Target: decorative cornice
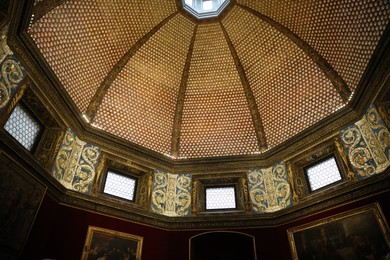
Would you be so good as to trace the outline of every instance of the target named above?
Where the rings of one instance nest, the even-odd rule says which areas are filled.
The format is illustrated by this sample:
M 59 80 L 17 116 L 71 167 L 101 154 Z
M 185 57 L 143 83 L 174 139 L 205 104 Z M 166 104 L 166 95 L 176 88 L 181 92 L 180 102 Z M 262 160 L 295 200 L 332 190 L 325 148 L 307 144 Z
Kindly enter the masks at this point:
M 90 102 L 85 115 L 88 121 L 92 122 L 102 102 L 103 98 L 118 75 L 126 65 L 128 62 L 135 54 L 149 39 L 175 16 L 178 14 L 178 10 L 176 12 L 167 17 L 154 27 L 134 44 L 122 57 L 114 66 L 111 70 L 106 76 L 96 92 L 94 96 Z
M 178 158 L 179 155 L 180 143 L 181 127 L 183 111 L 185 95 L 186 91 L 189 74 L 194 45 L 197 32 L 198 25 L 196 25 L 194 29 L 193 35 L 191 41 L 187 54 L 186 61 L 183 70 L 181 80 L 180 87 L 177 100 L 174 119 L 172 133 L 171 154 L 174 158 Z
M 252 119 L 253 125 L 255 129 L 258 144 L 260 151 L 265 151 L 267 148 L 267 143 L 263 125 L 257 105 L 251 88 L 244 69 L 238 56 L 238 55 L 228 34 L 221 22 L 220 21 L 220 25 L 231 53 L 243 87 Z
M 237 3 L 237 7 L 238 6 L 250 13 L 254 15 L 263 21 L 267 23 L 290 39 L 293 42 L 311 58 L 324 73 L 329 80 L 330 80 L 342 99 L 343 99 L 344 103 L 348 103 L 352 93 L 347 84 L 344 80 L 330 64 L 309 44 L 288 28 L 269 17 L 247 6 Z
M 385 172 L 371 177 L 363 181 L 353 183 L 317 197 L 303 202 L 290 208 L 271 213 L 257 214 L 240 211 L 240 212 L 204 214 L 200 214 L 190 217 L 168 217 L 152 213 L 134 205 L 119 204 L 101 197 L 93 197 L 83 194 L 67 190 L 66 192 L 48 190 L 51 195 L 61 204 L 100 214 L 161 229 L 173 231 L 176 230 L 192 230 L 209 229 L 232 228 L 251 228 L 255 227 L 259 228 L 272 226 L 276 227 L 336 208 L 384 193 L 390 193 L 390 182 L 389 169 Z

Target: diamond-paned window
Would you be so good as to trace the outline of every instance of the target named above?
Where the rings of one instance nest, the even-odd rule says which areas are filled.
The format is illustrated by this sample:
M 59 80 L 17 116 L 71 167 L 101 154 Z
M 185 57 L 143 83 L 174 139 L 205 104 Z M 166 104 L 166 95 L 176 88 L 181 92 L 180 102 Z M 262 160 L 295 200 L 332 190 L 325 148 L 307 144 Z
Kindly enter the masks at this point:
M 236 203 L 235 188 L 234 186 L 230 186 L 228 187 L 210 187 L 205 189 L 206 195 L 206 210 L 219 209 L 235 209 L 236 207 Z
M 334 156 L 332 156 L 320 162 L 306 168 L 305 170 L 311 191 L 314 191 L 336 182 L 341 180 L 342 178 Z
M 184 10 L 188 11 L 190 13 L 194 16 L 199 19 L 204 19 L 216 17 L 225 9 L 228 4 L 229 4 L 230 0 L 182 0 Z
M 108 171 L 107 174 L 103 192 L 107 194 L 122 198 L 127 200 L 134 201 L 137 181 L 137 179 L 127 175 L 117 173 L 112 171 Z
M 25 109 L 20 105 L 16 105 L 16 106 L 10 116 L 4 127 L 5 130 L 21 144 L 29 151 L 32 151 L 37 140 L 39 136 L 43 129 L 43 128 L 33 116 Z

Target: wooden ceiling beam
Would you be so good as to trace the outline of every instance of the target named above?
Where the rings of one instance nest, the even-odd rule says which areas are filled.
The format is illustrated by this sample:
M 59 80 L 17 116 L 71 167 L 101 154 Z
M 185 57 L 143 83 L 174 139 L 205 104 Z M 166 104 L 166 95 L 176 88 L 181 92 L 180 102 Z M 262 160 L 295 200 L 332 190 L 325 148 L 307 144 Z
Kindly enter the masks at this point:
M 220 21 L 220 25 L 230 50 L 232 56 L 242 84 L 246 97 L 252 120 L 254 126 L 259 147 L 260 151 L 261 152 L 265 151 L 268 147 L 263 125 L 262 122 L 257 104 L 255 99 L 246 74 L 239 57 L 233 44 L 226 30 Z
M 187 87 L 188 80 L 190 67 L 193 51 L 198 25 L 196 25 L 193 34 L 190 45 L 188 50 L 185 64 L 183 69 L 180 86 L 178 95 L 176 100 L 177 100 L 175 111 L 174 118 L 172 133 L 171 154 L 175 159 L 179 157 L 180 148 L 180 144 L 181 128 L 183 111 L 185 95 Z
M 246 11 L 254 15 L 274 28 L 283 34 L 287 37 L 293 42 L 311 58 L 324 73 L 329 80 L 330 80 L 344 102 L 344 103 L 348 103 L 352 93 L 347 84 L 344 80 L 338 73 L 312 46 L 302 39 L 288 28 L 269 17 L 247 6 L 237 3 L 236 5 L 240 7 Z

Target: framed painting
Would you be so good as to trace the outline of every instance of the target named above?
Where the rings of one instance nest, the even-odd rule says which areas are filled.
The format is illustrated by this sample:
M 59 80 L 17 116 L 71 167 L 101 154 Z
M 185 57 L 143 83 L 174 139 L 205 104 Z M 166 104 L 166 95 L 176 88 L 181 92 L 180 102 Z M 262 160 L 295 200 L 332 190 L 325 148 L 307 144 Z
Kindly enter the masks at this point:
M 0 236 L 0 252 L 6 251 L 11 255 L 19 255 L 23 249 L 41 204 L 46 192 L 47 187 L 38 180 L 25 169 L 15 162 L 6 154 L 0 150 Z M 0 259 L 4 259 L 1 255 Z
M 143 241 L 143 237 L 108 229 L 93 226 L 89 226 L 87 234 L 81 259 L 84 260 L 111 259 L 141 260 L 142 247 Z
M 378 203 L 374 204 L 333 216 L 287 230 L 292 255 L 292 259 L 298 259 L 302 260 L 313 259 L 390 259 L 390 241 L 389 228 Z

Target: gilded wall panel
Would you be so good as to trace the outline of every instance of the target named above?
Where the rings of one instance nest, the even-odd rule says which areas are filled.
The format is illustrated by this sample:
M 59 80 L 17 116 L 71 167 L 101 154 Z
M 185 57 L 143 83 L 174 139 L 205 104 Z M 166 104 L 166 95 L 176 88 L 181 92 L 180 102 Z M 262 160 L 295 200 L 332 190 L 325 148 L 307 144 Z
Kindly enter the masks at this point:
M 1 74 L 0 79 L 0 113 L 3 109 L 9 102 L 18 89 L 19 86 L 23 79 L 27 74 L 25 69 L 19 62 L 14 54 L 10 54 L 6 51 L 3 48 L 0 52 L 0 70 Z
M 380 117 L 378 112 L 374 106 L 370 105 L 362 119 L 350 126 L 344 129 L 339 133 L 342 141 L 347 153 L 348 158 L 352 165 L 357 178 L 362 179 L 384 171 L 390 164 L 389 158 L 390 146 L 390 133 L 383 121 Z
M 7 40 L 8 26 L 5 26 L 0 32 L 0 63 L 2 63 L 2 62 L 6 56 L 11 55 L 13 54 L 11 50 L 10 49 L 7 44 Z
M 292 206 L 292 195 L 285 164 L 283 163 L 277 163 L 271 167 L 264 169 L 254 169 L 247 172 L 249 194 L 252 205 L 252 210 L 256 213 L 266 213 L 273 212 Z
M 190 174 L 172 174 L 168 173 L 158 170 L 156 170 L 154 174 L 153 189 L 152 191 L 151 206 L 152 211 L 158 214 L 169 216 L 189 216 L 191 212 L 191 188 L 192 178 Z
M 79 139 L 69 128 L 65 134 L 63 141 L 61 145 L 51 174 L 66 188 L 83 193 L 90 193 L 96 173 L 96 169 L 101 151 L 100 148 L 87 143 Z

